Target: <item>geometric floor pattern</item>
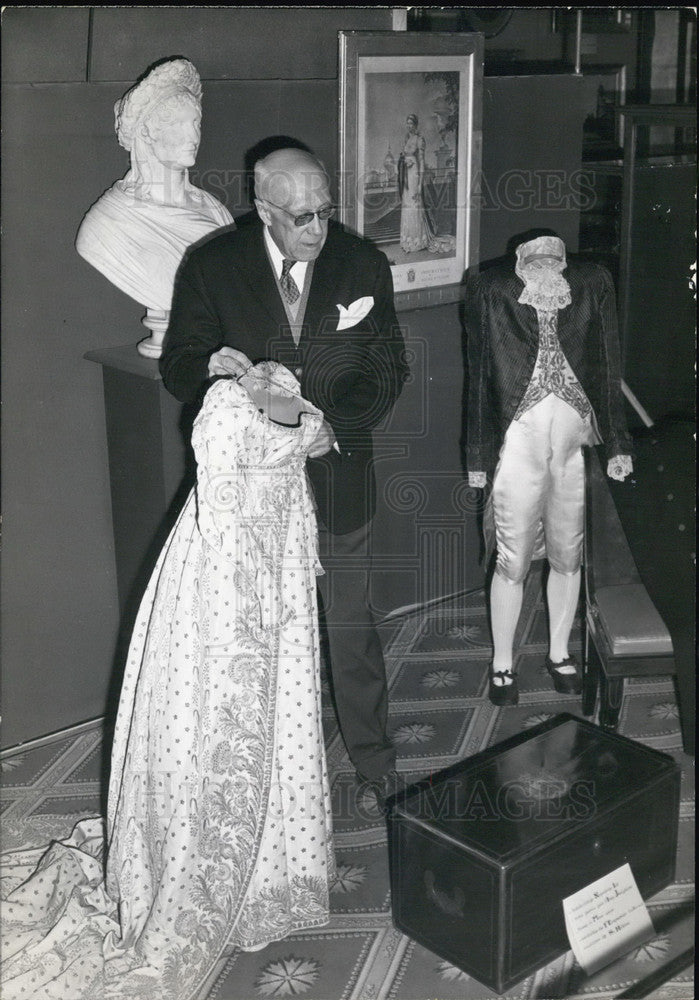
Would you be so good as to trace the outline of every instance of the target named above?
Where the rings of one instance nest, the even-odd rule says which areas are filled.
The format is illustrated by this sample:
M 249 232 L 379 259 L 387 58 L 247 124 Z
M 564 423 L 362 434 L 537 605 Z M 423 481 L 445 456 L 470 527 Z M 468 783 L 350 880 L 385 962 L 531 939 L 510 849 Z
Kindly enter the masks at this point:
M 397 931 L 392 925 L 385 828 L 370 799 L 361 797 L 336 724 L 326 684 L 324 718 L 327 753 L 332 782 L 337 879 L 332 891 L 333 913 L 328 927 L 292 936 L 257 953 L 232 952 L 216 970 L 207 993 L 208 1000 L 266 1000 L 273 997 L 324 1000 L 488 1000 L 497 994 Z M 421 778 L 564 711 L 580 715 L 580 700 L 556 694 L 542 665 L 546 649 L 546 619 L 539 584 L 528 585 L 517 637 L 520 702 L 516 707 L 494 708 L 487 698 L 487 672 L 492 649 L 482 590 L 380 626 L 389 676 L 391 736 L 398 752 L 398 768 L 408 781 Z M 621 733 L 673 756 L 682 768 L 680 831 L 675 882 L 647 902 L 657 936 L 593 977 L 586 977 L 569 952 L 505 994 L 521 1000 L 556 1000 L 569 998 L 607 1000 L 648 975 L 693 944 L 694 856 L 694 759 L 683 753 L 675 691 L 671 677 L 646 677 L 627 680 L 619 728 Z M 67 835 L 81 817 L 98 814 L 102 805 L 102 731 L 98 726 L 33 748 L 10 752 L 2 757 L 2 851 L 38 846 Z M 690 968 L 647 995 L 662 1000 L 690 1000 L 694 995 Z M 580 652 L 579 619 L 573 632 L 572 652 Z

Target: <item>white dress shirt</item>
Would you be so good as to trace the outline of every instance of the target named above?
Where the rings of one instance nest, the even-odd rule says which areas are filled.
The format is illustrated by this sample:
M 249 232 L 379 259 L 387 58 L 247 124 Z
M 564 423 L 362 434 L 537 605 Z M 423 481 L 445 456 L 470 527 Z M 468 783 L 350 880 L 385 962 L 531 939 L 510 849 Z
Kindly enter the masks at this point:
M 267 250 L 277 279 L 281 279 L 284 257 L 270 233 L 269 226 L 264 226 L 264 238 Z M 294 280 L 300 292 L 303 291 L 308 261 L 296 261 L 290 269 L 289 273 Z
M 278 281 L 281 279 L 284 257 L 271 235 L 269 227 L 264 226 L 264 238 L 269 258 L 272 264 L 275 275 Z M 301 293 L 304 289 L 307 269 L 309 261 L 296 261 L 289 271 Z M 285 304 L 285 307 L 295 313 L 301 299 L 292 305 Z M 336 439 L 331 447 L 338 452 L 342 453 Z

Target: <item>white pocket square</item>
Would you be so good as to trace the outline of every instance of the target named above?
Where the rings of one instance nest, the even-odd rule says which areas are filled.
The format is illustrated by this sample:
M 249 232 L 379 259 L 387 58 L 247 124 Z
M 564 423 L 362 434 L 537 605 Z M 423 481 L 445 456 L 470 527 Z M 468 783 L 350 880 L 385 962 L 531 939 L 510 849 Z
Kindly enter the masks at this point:
M 370 311 L 374 304 L 374 298 L 371 296 L 366 296 L 358 299 L 353 302 L 346 308 L 340 304 L 336 304 L 340 314 L 337 327 L 337 331 L 339 331 L 353 327 L 363 319 Z

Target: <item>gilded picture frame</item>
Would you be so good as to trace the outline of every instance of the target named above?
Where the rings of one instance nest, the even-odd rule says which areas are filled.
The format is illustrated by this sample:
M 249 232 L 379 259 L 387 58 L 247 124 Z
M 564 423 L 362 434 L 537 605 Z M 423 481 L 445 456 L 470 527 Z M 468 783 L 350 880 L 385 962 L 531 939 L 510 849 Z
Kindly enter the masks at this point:
M 482 117 L 483 37 L 480 33 L 339 32 L 340 75 L 340 221 L 350 230 L 371 240 L 386 253 L 392 268 L 397 308 L 407 309 L 455 301 L 461 297 L 464 272 L 478 262 L 479 236 L 479 199 L 473 194 L 481 167 Z

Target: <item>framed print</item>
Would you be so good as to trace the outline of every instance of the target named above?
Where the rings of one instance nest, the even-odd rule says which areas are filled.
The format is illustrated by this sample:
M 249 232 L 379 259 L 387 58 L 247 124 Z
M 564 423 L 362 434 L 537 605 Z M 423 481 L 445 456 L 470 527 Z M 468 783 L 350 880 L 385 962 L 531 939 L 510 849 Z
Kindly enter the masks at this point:
M 473 183 L 481 168 L 483 35 L 476 33 L 340 32 L 340 218 L 347 228 L 371 240 L 385 252 L 391 265 L 398 308 L 411 308 L 458 300 L 464 272 L 478 261 L 479 231 L 478 199 L 472 197 Z

